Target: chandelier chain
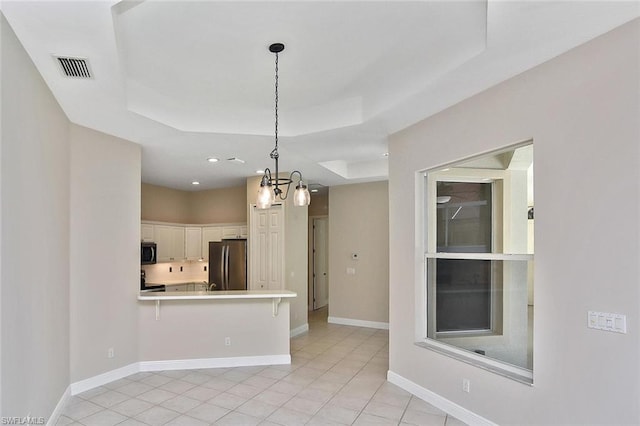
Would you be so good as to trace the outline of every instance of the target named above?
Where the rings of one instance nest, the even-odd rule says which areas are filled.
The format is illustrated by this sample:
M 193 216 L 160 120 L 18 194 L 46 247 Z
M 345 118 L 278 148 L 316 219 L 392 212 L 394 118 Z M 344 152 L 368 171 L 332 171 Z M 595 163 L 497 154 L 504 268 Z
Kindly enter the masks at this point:
M 278 93 L 278 60 L 279 56 L 277 51 L 275 54 L 275 150 L 277 154 L 278 142 L 278 102 L 279 98 Z

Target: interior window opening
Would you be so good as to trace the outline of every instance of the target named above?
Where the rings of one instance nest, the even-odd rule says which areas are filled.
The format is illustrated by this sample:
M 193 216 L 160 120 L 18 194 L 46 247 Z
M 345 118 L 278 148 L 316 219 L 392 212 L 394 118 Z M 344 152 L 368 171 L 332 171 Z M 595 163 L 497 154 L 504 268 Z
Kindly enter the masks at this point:
M 425 182 L 425 284 L 423 316 L 426 330 L 420 343 L 429 347 L 527 383 L 532 383 L 533 369 L 533 145 L 529 143 L 505 150 L 473 158 L 427 172 Z

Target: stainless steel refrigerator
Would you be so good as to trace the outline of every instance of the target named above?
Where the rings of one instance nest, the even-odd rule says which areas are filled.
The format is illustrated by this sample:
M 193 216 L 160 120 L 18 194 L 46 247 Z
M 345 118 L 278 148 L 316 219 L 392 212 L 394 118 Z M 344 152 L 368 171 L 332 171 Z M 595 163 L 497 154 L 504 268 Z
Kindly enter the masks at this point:
M 209 242 L 209 285 L 210 289 L 219 291 L 226 290 L 247 290 L 247 239 L 227 239 L 220 242 Z

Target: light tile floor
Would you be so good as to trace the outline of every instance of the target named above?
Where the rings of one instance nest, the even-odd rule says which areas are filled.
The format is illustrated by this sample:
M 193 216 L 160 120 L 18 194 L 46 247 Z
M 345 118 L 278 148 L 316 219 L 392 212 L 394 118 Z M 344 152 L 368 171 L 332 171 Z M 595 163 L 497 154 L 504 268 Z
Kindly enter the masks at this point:
M 203 425 L 433 425 L 463 425 L 465 424 L 385 380 L 388 367 L 388 331 L 328 324 L 326 308 L 309 314 L 310 331 L 291 340 L 292 364 L 288 365 L 169 371 L 139 373 L 72 397 L 57 425 L 111 426 L 156 425 L 196 426 Z

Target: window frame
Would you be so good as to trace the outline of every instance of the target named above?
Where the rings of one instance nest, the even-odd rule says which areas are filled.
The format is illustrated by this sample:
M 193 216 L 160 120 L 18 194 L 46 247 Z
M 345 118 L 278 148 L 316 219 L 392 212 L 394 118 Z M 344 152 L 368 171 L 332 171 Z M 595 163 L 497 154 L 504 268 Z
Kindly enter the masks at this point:
M 494 211 L 504 211 L 503 204 L 505 170 L 488 169 L 474 172 L 474 176 L 461 176 L 458 168 L 455 175 L 448 170 L 459 164 L 489 155 L 517 149 L 534 143 L 531 139 L 524 142 L 439 165 L 417 172 L 415 176 L 416 228 L 415 298 L 414 341 L 417 346 L 431 350 L 528 385 L 533 385 L 533 371 L 447 344 L 428 337 L 430 325 L 435 328 L 434 320 L 429 321 L 429 305 L 428 264 L 431 259 L 470 259 L 512 261 L 533 261 L 535 255 L 524 253 L 505 253 L 503 230 L 497 235 L 492 231 L 492 253 L 445 253 L 436 251 L 437 239 L 436 231 L 437 203 L 437 182 L 448 178 L 453 182 L 480 182 L 485 183 L 489 180 L 500 183 L 499 192 L 492 189 L 492 228 L 496 226 L 496 220 L 502 225 L 503 216 L 493 215 Z M 494 311 L 492 306 L 492 330 L 475 333 L 471 332 L 473 336 L 492 335 L 496 332 L 493 322 Z M 452 332 L 444 332 L 446 336 Z

